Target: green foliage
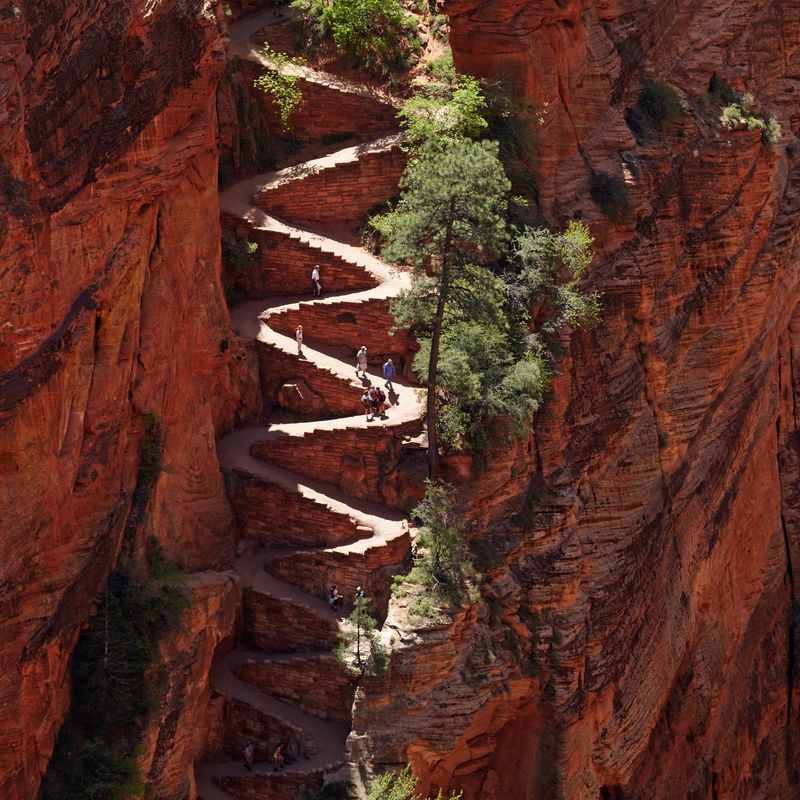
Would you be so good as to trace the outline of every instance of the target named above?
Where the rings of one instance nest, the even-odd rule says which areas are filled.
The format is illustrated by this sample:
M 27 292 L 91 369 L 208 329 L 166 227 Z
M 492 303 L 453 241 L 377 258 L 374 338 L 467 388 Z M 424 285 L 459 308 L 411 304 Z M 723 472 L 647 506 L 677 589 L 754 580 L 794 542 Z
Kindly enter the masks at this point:
M 238 235 L 235 231 L 227 229 L 223 232 L 222 239 L 223 284 L 228 302 L 233 303 L 245 294 L 240 279 L 250 271 L 257 263 L 258 244 Z
M 134 577 L 131 570 L 117 569 L 111 573 L 88 626 L 81 636 L 70 661 L 72 681 L 72 700 L 68 717 L 63 726 L 39 793 L 39 800 L 119 800 L 138 795 L 144 788 L 136 768 L 136 749 L 148 717 L 158 703 L 157 688 L 159 684 L 158 645 L 165 634 L 176 627 L 187 602 L 184 592 L 185 574 L 165 559 L 157 542 L 150 541 L 147 548 L 149 578 L 143 581 Z
M 442 14 L 437 14 L 431 19 L 430 26 L 431 32 L 434 38 L 442 42 L 447 42 L 448 40 L 449 23 L 446 15 Z
M 262 56 L 271 64 L 271 68 L 254 80 L 254 86 L 269 94 L 276 105 L 283 128 L 289 131 L 291 127 L 290 120 L 293 113 L 301 103 L 303 98 L 302 92 L 298 84 L 301 76 L 291 73 L 291 67 L 300 63 L 288 55 L 271 50 L 269 43 L 264 43 L 261 52 Z
M 519 268 L 511 284 L 511 291 L 516 301 L 528 309 L 536 303 L 544 305 L 551 314 L 542 326 L 545 332 L 554 332 L 564 324 L 576 326 L 591 326 L 598 322 L 600 314 L 600 299 L 597 293 L 586 294 L 580 290 L 579 284 L 593 258 L 592 247 L 593 239 L 587 225 L 573 219 L 561 235 L 544 228 L 526 229 L 520 234 L 515 243 L 515 259 Z
M 335 652 L 340 663 L 348 669 L 358 674 L 380 675 L 384 673 L 388 666 L 388 657 L 378 637 L 377 630 L 377 623 L 370 613 L 370 600 L 365 597 L 355 597 L 353 610 L 346 621 L 346 627 L 338 633 L 340 643 Z
M 385 240 L 383 255 L 390 260 L 409 263 L 420 269 L 429 264 L 434 269 L 430 256 L 441 256 L 445 243 L 449 245 L 449 256 L 456 262 L 464 264 L 488 252 L 501 252 L 507 240 L 505 217 L 510 186 L 498 158 L 498 148 L 495 142 L 453 141 L 447 150 L 424 151 L 419 157 L 412 159 L 401 181 L 401 198 L 395 210 L 369 220 Z
M 318 796 L 318 800 L 357 800 L 358 796 L 352 783 L 345 781 L 338 781 L 324 785 Z
M 460 602 L 479 577 L 475 571 L 463 536 L 464 522 L 452 498 L 454 493 L 453 486 L 426 479 L 424 499 L 412 510 L 412 517 L 417 520 L 420 527 L 415 568 L 417 577 L 423 581 L 433 593 L 452 602 Z
M 647 81 L 642 88 L 635 106 L 626 110 L 626 120 L 639 143 L 649 141 L 656 132 L 664 132 L 670 124 L 674 123 L 681 119 L 685 113 L 684 105 L 676 90 L 670 85 L 661 81 Z
M 407 766 L 404 770 L 398 773 L 385 773 L 374 778 L 370 784 L 366 800 L 424 800 L 416 791 L 418 782 L 411 773 L 410 767 Z M 446 800 L 460 800 L 462 793 L 451 793 Z M 444 800 L 444 795 L 441 790 L 437 793 L 436 800 Z
M 453 78 L 441 83 L 433 83 L 420 89 L 403 105 L 398 115 L 406 130 L 408 146 L 411 151 L 417 153 L 432 149 L 445 150 L 457 139 L 478 139 L 488 127 L 484 115 L 486 103 L 477 80 L 472 77 L 453 73 Z
M 481 85 L 486 101 L 486 117 L 488 125 L 488 135 L 499 143 L 499 155 L 515 193 L 534 198 L 538 195 L 537 165 L 535 161 L 536 143 L 536 131 L 544 122 L 543 107 L 533 102 L 521 102 L 508 84 L 502 81 L 492 81 L 484 80 Z
M 720 121 L 723 127 L 730 130 L 745 129 L 752 131 L 757 130 L 761 132 L 762 143 L 766 146 L 774 146 L 780 141 L 782 134 L 782 129 L 779 122 L 775 117 L 764 112 L 755 110 L 756 102 L 754 96 L 749 93 L 740 94 L 715 74 L 711 77 L 709 85 L 709 93 L 715 101 L 726 104 L 720 117 Z
M 455 82 L 456 78 L 456 74 L 453 62 L 452 50 L 448 46 L 441 55 L 427 63 L 425 67 L 427 73 L 438 82 L 447 85 Z
M 593 173 L 590 179 L 590 195 L 593 201 L 598 204 L 605 215 L 613 222 L 618 223 L 624 220 L 631 210 L 631 203 L 627 187 L 622 179 L 601 171 Z
M 338 52 L 345 54 L 355 65 L 364 69 L 371 74 L 384 77 L 407 67 L 416 27 L 415 22 L 404 14 L 401 4 L 396 0 L 295 0 L 290 5 L 297 10 L 301 36 L 312 46 L 317 46 L 329 40 L 333 42 Z

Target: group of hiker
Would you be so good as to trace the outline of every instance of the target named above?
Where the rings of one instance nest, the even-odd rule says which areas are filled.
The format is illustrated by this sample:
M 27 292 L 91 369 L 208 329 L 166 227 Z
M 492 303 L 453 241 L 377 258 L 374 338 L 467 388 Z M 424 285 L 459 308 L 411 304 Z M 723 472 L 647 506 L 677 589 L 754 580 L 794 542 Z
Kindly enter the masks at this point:
M 382 420 L 385 416 L 387 398 L 384 392 L 380 387 L 369 383 L 362 394 L 361 400 L 367 422 L 372 421 L 378 414 Z M 356 376 L 363 381 L 367 380 L 368 355 L 366 346 L 362 345 L 356 354 Z M 382 369 L 385 380 L 384 386 L 391 394 L 395 394 L 393 379 L 396 374 L 396 369 L 391 358 L 388 358 Z M 320 268 L 317 263 L 312 269 L 311 278 L 312 294 L 316 297 L 321 296 L 322 288 L 320 280 Z M 298 355 L 302 355 L 303 335 L 303 326 L 298 324 L 295 333 Z
M 255 752 L 254 744 L 248 740 L 245 744 L 243 750 L 243 755 L 245 768 L 249 771 L 253 771 Z M 274 750 L 272 755 L 273 763 L 273 771 L 284 768 L 286 759 L 284 753 L 284 747 L 283 743 L 279 743 Z
M 328 604 L 331 610 L 337 610 L 340 602 L 345 598 L 339 592 L 336 584 L 332 584 L 328 593 Z M 366 597 L 362 586 L 357 586 L 354 596 L 354 600 L 363 599 Z

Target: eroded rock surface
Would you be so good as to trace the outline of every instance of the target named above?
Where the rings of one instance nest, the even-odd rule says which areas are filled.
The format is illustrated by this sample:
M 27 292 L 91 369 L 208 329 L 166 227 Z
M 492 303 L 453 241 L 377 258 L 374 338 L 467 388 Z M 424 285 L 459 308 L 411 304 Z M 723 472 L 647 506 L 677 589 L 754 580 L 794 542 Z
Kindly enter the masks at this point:
M 140 537 L 157 536 L 168 555 L 192 570 L 223 565 L 232 549 L 232 512 L 226 499 L 214 446 L 216 435 L 250 413 L 255 405 L 255 362 L 232 335 L 220 284 L 215 87 L 224 64 L 223 43 L 212 3 L 168 0 L 138 4 L 58 0 L 52 4 L 4 3 L 0 9 L 0 346 L 0 519 L 4 520 L 0 586 L 0 795 L 11 800 L 34 797 L 68 703 L 67 663 L 79 629 L 117 553 L 135 482 L 145 412 L 163 420 L 164 463 Z
M 475 486 L 476 468 L 463 459 L 452 463 L 449 476 L 463 485 L 486 525 L 504 519 L 482 548 L 485 604 L 448 624 L 410 634 L 401 608 L 394 608 L 396 669 L 389 684 L 365 685 L 357 696 L 355 747 L 382 763 L 410 761 L 429 787 L 464 788 L 466 798 L 792 798 L 798 795 L 797 634 L 792 611 L 798 558 L 796 396 L 798 279 L 800 275 L 800 168 L 793 143 L 800 119 L 796 97 L 800 59 L 800 4 L 687 2 L 477 2 L 447 1 L 456 66 L 473 74 L 510 79 L 543 111 L 535 145 L 541 208 L 555 222 L 577 214 L 590 223 L 598 242 L 590 282 L 603 293 L 604 321 L 595 331 L 573 334 L 527 453 L 498 454 Z M 783 125 L 784 139 L 775 149 L 762 147 L 758 133 L 723 131 L 698 100 L 714 72 L 754 95 Z M 680 89 L 692 111 L 678 127 L 639 146 L 625 124 L 624 113 L 648 78 L 667 80 Z M 591 170 L 603 170 L 627 180 L 634 208 L 627 220 L 613 226 L 588 196 Z

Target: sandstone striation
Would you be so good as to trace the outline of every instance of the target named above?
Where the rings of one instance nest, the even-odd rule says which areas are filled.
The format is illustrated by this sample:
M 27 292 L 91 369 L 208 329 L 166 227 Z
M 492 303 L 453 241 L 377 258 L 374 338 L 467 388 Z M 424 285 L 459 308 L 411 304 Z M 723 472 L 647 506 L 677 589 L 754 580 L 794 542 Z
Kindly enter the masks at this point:
M 191 570 L 224 564 L 233 550 L 233 517 L 224 490 L 214 447 L 217 434 L 256 411 L 256 359 L 232 335 L 220 283 L 215 87 L 224 63 L 223 44 L 213 6 L 202 1 L 135 3 L 4 3 L 0 9 L 0 222 L 0 465 L 0 511 L 4 532 L 0 592 L 0 796 L 14 800 L 34 797 L 69 700 L 68 659 L 79 629 L 117 553 L 136 481 L 144 413 L 163 421 L 163 464 L 140 537 L 156 536 L 167 554 Z
M 484 497 L 484 611 L 472 610 L 446 625 L 415 630 L 395 608 L 396 672 L 388 685 L 365 685 L 356 697 L 354 748 L 380 764 L 411 762 L 426 788 L 464 788 L 466 798 L 792 798 L 798 794 L 797 640 L 794 566 L 797 562 L 796 313 L 800 272 L 800 171 L 793 143 L 798 127 L 797 76 L 800 63 L 800 6 L 692 0 L 664 5 L 650 2 L 448 2 L 455 62 L 462 71 L 511 81 L 543 113 L 535 143 L 540 208 L 555 223 L 577 214 L 592 224 L 598 251 L 589 282 L 603 293 L 604 320 L 595 331 L 573 334 L 531 441 L 530 470 L 510 470 L 508 458 L 492 459 L 477 485 L 464 481 L 477 473 L 463 458 L 450 469 L 469 497 Z M 782 122 L 784 139 L 775 149 L 763 147 L 757 132 L 723 131 L 698 99 L 715 71 L 740 90 L 750 91 Z M 667 80 L 680 89 L 690 110 L 681 126 L 639 146 L 623 121 L 645 78 Z M 591 170 L 607 171 L 626 180 L 634 209 L 618 226 L 607 221 L 588 195 Z M 505 472 L 504 491 L 496 498 L 497 468 Z

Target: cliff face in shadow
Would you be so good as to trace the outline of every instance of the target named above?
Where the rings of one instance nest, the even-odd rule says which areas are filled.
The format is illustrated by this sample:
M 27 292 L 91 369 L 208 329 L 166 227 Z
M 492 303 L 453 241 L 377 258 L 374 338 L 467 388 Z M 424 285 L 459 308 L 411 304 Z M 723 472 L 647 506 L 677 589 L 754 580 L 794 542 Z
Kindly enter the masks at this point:
M 215 455 L 215 437 L 255 405 L 254 366 L 230 330 L 220 283 L 215 88 L 224 64 L 223 42 L 213 6 L 200 0 L 166 0 L 141 4 L 60 1 L 0 3 L 0 465 L 0 517 L 3 521 L 3 560 L 0 577 L 0 796 L 13 799 L 34 796 L 69 701 L 68 660 L 80 627 L 118 551 L 136 482 L 144 414 L 156 415 L 163 427 L 163 471 L 158 475 L 148 515 L 141 514 L 139 536 L 159 538 L 167 554 L 192 570 L 223 564 L 233 547 L 233 521 Z
M 530 159 L 536 165 L 540 210 L 555 226 L 577 215 L 593 227 L 597 251 L 589 283 L 603 293 L 604 321 L 595 331 L 572 334 L 532 439 L 514 452 L 493 453 L 483 476 L 464 462 L 450 473 L 471 497 L 485 529 L 484 600 L 447 625 L 410 627 L 401 601 L 390 613 L 397 663 L 387 684 L 368 684 L 357 697 L 355 745 L 381 763 L 411 762 L 428 787 L 464 788 L 466 798 L 789 798 L 798 795 L 798 680 L 794 566 L 798 562 L 797 312 L 800 265 L 800 171 L 794 143 L 799 123 L 800 3 L 691 1 L 668 2 L 477 2 L 447 0 L 454 60 L 461 71 L 506 80 L 541 112 Z M 740 91 L 750 91 L 784 126 L 782 143 L 764 148 L 758 132 L 720 128 L 721 104 L 706 93 L 714 72 Z M 682 121 L 639 145 L 624 120 L 646 79 L 667 80 L 684 96 L 689 112 Z M 627 187 L 632 210 L 618 223 L 610 222 L 589 195 L 593 171 L 617 176 Z

